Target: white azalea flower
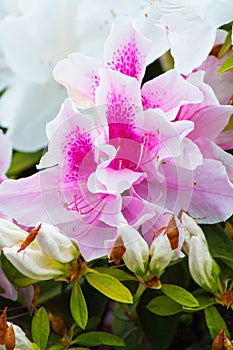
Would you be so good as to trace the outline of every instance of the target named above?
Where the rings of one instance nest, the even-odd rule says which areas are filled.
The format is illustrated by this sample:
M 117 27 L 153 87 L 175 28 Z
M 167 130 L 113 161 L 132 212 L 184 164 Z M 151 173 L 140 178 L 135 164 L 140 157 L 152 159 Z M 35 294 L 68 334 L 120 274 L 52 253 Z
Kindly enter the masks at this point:
M 20 327 L 14 324 L 12 324 L 13 328 L 15 337 L 15 345 L 14 350 L 38 350 L 38 349 L 37 345 L 30 342 L 23 331 Z M 6 349 L 5 345 L 0 345 L 0 349 L 4 350 Z M 8 326 L 12 325 L 11 324 L 10 322 L 7 322 Z
M 4 55 L 2 63 L 11 70 L 14 78 L 8 79 L 8 88 L 0 100 L 0 121 L 1 125 L 8 128 L 8 133 L 15 149 L 28 152 L 38 150 L 46 145 L 45 124 L 57 114 L 60 105 L 65 97 L 65 89 L 53 81 L 51 72 L 57 61 L 65 57 L 72 51 L 77 51 L 97 57 L 101 56 L 103 44 L 110 31 L 112 19 L 118 16 L 136 16 L 145 4 L 143 0 L 134 0 L 132 5 L 132 0 L 105 1 L 85 0 L 58 0 L 38 0 L 30 1 L 24 0 L 10 1 L 6 9 L 5 5 L 6 1 L 2 0 L 3 14 L 13 8 L 13 13 L 0 20 L 0 56 L 2 51 Z M 6 84 L 0 81 L 0 87 L 4 88 Z
M 150 37 L 154 43 L 156 54 L 154 58 L 158 58 L 170 48 L 175 62 L 175 68 L 182 73 L 187 75 L 195 68 L 199 66 L 206 58 L 213 46 L 215 40 L 217 28 L 224 24 L 231 22 L 233 19 L 232 0 L 165 0 L 154 1 L 143 10 L 136 20 L 136 26 Z

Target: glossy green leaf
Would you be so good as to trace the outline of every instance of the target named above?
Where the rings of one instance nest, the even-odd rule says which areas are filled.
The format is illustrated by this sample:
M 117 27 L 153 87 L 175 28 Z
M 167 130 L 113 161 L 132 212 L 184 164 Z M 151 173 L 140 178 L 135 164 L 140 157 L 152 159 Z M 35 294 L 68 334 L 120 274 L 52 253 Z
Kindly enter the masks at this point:
M 218 68 L 217 74 L 220 74 L 230 70 L 233 69 L 233 54 L 231 54 L 224 62 L 219 69 Z
M 60 345 L 53 345 L 49 347 L 48 350 L 63 350 L 64 348 L 64 346 Z
M 119 269 L 111 268 L 97 267 L 94 269 L 100 273 L 102 273 L 110 275 L 113 277 L 114 277 L 120 281 L 125 281 L 130 280 L 137 281 L 137 278 L 133 275 L 126 273 L 126 272 Z
M 124 303 L 133 303 L 133 298 L 129 290 L 120 282 L 115 278 L 109 275 L 100 273 L 89 273 L 85 275 L 85 277 L 90 285 L 111 299 Z
M 195 295 L 195 297 L 197 300 L 200 306 L 194 307 L 183 306 L 183 310 L 186 311 L 193 311 L 193 312 L 197 311 L 202 310 L 212 305 L 216 304 L 216 302 L 213 298 L 209 298 L 203 295 Z
M 75 281 L 75 282 L 72 289 L 70 303 L 71 313 L 75 321 L 80 328 L 85 329 L 88 319 L 88 311 L 85 299 L 78 281 Z
M 218 58 L 221 59 L 230 49 L 232 44 L 231 40 L 232 30 L 230 30 L 227 35 L 225 40 L 218 54 Z
M 75 339 L 75 343 L 86 346 L 97 346 L 101 345 L 116 346 L 125 346 L 125 342 L 119 337 L 111 333 L 97 331 L 95 332 L 90 332 L 82 334 Z
M 226 264 L 232 268 L 233 268 L 233 242 L 228 235 L 221 227 L 220 225 L 203 225 L 203 227 L 205 234 L 209 247 L 211 254 L 214 258 L 220 258 Z
M 6 175 L 10 178 L 14 178 L 18 176 L 21 172 L 30 168 L 38 163 L 42 155 L 43 151 L 44 150 L 39 150 L 39 151 L 32 153 L 16 152 L 13 154 L 11 166 Z
M 37 310 L 32 320 L 32 324 L 31 329 L 32 334 L 33 342 L 37 344 L 40 349 L 41 350 L 46 350 L 47 348 L 47 344 L 50 331 L 50 324 L 48 315 L 46 311 L 42 306 L 39 310 Z
M 172 299 L 177 303 L 181 305 L 191 307 L 195 307 L 199 306 L 199 304 L 196 298 L 189 292 L 183 288 L 179 286 L 170 284 L 163 284 L 161 289 L 163 293 Z
M 225 323 L 223 319 L 217 310 L 214 306 L 207 307 L 204 311 L 206 323 L 210 333 L 212 339 L 214 339 L 218 332 L 223 328 L 224 328 L 226 334 L 229 338 L 229 332 Z
M 166 295 L 162 296 L 160 296 L 156 297 L 150 301 L 150 302 L 147 306 L 148 309 L 153 313 L 160 316 L 167 316 L 176 314 L 182 311 L 182 306 L 178 303 L 177 303 Z

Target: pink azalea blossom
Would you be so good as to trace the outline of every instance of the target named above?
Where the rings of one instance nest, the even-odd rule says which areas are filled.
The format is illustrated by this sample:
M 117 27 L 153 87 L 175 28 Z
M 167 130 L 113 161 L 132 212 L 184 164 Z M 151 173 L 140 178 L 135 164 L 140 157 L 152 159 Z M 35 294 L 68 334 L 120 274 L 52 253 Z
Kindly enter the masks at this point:
M 232 196 L 232 157 L 221 150 L 216 144 L 221 132 L 227 124 L 233 110 L 232 106 L 221 105 L 211 88 L 203 82 L 203 72 L 192 73 L 187 79 L 182 78 L 175 70 L 171 70 L 144 84 L 139 95 L 142 74 L 145 70 L 146 55 L 149 50 L 149 41 L 144 37 L 126 20 L 118 19 L 113 24 L 112 32 L 106 42 L 104 50 L 104 63 L 73 53 L 68 58 L 58 63 L 54 71 L 55 78 L 66 86 L 68 93 L 77 105 L 82 107 L 85 100 L 85 105 L 95 105 L 107 104 L 112 101 L 111 96 L 118 96 L 119 91 L 125 91 L 132 101 L 132 94 L 136 104 L 143 106 L 144 110 L 151 109 L 162 109 L 166 114 L 167 120 L 171 120 L 178 133 L 183 136 L 183 158 L 177 158 L 174 164 L 170 163 L 161 165 L 166 183 L 165 187 L 169 189 L 168 193 L 163 189 L 159 203 L 177 214 L 181 208 L 185 208 L 191 212 L 193 216 L 203 218 L 205 223 L 211 223 L 226 219 L 232 212 L 231 204 Z M 209 179 L 209 168 L 218 168 L 218 178 L 219 184 L 217 188 Z M 151 196 L 155 199 L 153 194 L 158 197 L 158 189 L 153 188 Z M 210 144 L 214 146 L 214 151 L 210 149 Z M 131 53 L 126 55 L 126 51 Z
M 151 241 L 154 233 L 166 226 L 169 218 L 165 214 L 169 211 L 177 215 L 181 209 L 187 210 L 195 217 L 203 218 L 205 224 L 226 219 L 232 212 L 233 187 L 230 177 L 231 166 L 228 159 L 223 161 L 223 155 L 213 156 L 214 150 L 205 155 L 201 143 L 206 141 L 215 143 L 215 139 L 228 121 L 232 108 L 219 105 L 214 93 L 203 81 L 200 72 L 184 80 L 174 69 L 141 86 L 141 82 L 145 71 L 146 58 L 151 42 L 142 36 L 131 24 L 129 20 L 117 19 L 110 35 L 105 44 L 104 64 L 79 54 L 73 54 L 58 64 L 54 73 L 55 77 L 66 86 L 71 99 L 65 101 L 57 117 L 47 125 L 48 151 L 40 161 L 40 172 L 28 178 L 4 181 L 0 189 L 0 209 L 23 224 L 29 226 L 35 225 L 39 221 L 45 221 L 56 225 L 69 236 L 77 240 L 82 254 L 87 260 L 106 255 L 105 242 L 116 238 L 119 227 L 127 224 L 137 230 L 141 227 L 147 240 Z M 76 104 L 80 107 L 93 106 L 97 107 L 81 112 L 77 109 Z

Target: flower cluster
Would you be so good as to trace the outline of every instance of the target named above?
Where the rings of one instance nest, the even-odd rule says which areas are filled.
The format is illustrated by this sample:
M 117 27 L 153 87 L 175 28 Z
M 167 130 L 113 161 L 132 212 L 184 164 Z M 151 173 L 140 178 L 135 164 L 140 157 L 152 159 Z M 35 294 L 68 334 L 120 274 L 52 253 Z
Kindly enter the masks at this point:
M 232 45 L 231 30 L 228 34 L 219 27 L 232 20 L 231 1 L 224 0 L 194 2 L 189 0 L 136 1 L 134 10 L 129 1 L 120 1 L 123 7 L 115 12 L 114 1 L 105 4 L 104 0 L 94 5 L 92 1 L 71 1 L 69 6 L 62 0 L 57 5 L 57 12 L 53 13 L 54 0 L 40 2 L 36 0 L 30 5 L 20 1 L 14 6 L 14 15 L 9 17 L 6 3 L 0 21 L 0 45 L 8 77 L 1 87 L 7 89 L 0 101 L 0 120 L 2 126 L 8 128 L 6 136 L 0 129 L 0 204 L 1 296 L 14 300 L 24 299 L 31 313 L 34 309 L 42 283 L 71 283 L 70 309 L 73 318 L 81 330 L 86 328 L 89 310 L 82 292 L 83 284 L 87 283 L 109 298 L 119 302 L 131 304 L 126 313 L 134 312 L 145 290 L 155 293 L 147 306 L 150 311 L 161 316 L 205 310 L 207 326 L 211 329 L 210 321 L 215 303 L 230 307 L 233 301 L 232 258 L 232 240 L 226 233 L 222 240 L 216 235 L 220 248 L 215 251 L 213 241 L 198 224 L 214 224 L 229 219 L 232 214 L 233 192 L 233 155 L 227 151 L 233 148 L 232 129 L 232 71 L 226 64 L 232 57 Z M 45 144 L 43 127 L 36 133 L 34 127 L 46 123 L 47 147 L 33 175 L 16 179 L 6 178 L 12 155 L 12 147 L 26 151 L 36 150 Z M 57 331 L 45 309 L 40 309 L 41 314 L 35 314 L 35 324 L 44 316 L 46 336 L 44 350 L 48 340 L 50 327 L 62 337 L 61 344 L 64 349 L 75 344 L 89 346 L 81 336 L 75 337 L 74 327 L 69 333 L 62 323 L 62 332 Z M 6 322 L 6 308 L 0 318 L 3 325 L 1 345 L 8 349 L 6 335 L 9 330 L 16 339 L 16 350 L 21 339 L 24 347 L 37 349 L 37 333 L 32 337 L 35 344 L 30 342 L 18 327 Z M 171 285 L 166 271 L 180 262 L 187 263 L 186 270 L 196 289 L 193 295 L 185 289 L 189 284 Z M 160 75 L 149 77 L 147 66 L 169 49 L 175 65 Z M 85 39 L 82 33 L 91 21 L 98 35 L 95 45 Z M 19 135 L 17 126 L 36 110 L 41 121 L 31 120 Z M 30 64 L 23 66 L 13 53 L 19 46 L 21 59 L 30 58 Z M 122 283 L 126 279 L 138 284 L 132 292 Z M 22 106 L 32 95 L 36 95 L 37 101 L 31 100 L 25 114 Z M 38 25 L 45 15 L 49 25 L 42 28 Z M 16 30 L 24 43 L 14 40 Z M 212 338 L 225 333 L 217 328 Z M 111 18 L 111 31 L 106 39 L 110 24 L 105 19 Z M 13 94 L 16 103 L 9 109 Z M 108 345 L 125 345 L 112 341 Z M 90 5 L 89 18 L 85 9 Z M 218 71 L 225 70 L 222 75 L 214 74 Z M 227 230 L 232 234 L 230 222 Z M 77 43 L 77 35 L 83 38 Z M 195 46 L 199 41 L 199 51 Z

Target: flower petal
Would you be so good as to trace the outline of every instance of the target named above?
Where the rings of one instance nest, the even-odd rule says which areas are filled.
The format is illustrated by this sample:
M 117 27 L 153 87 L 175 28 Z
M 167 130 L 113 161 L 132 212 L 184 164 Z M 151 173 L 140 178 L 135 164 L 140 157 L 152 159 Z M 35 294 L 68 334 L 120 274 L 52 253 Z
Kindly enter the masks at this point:
M 95 91 L 99 83 L 99 76 L 98 69 L 103 66 L 100 62 L 93 58 L 88 57 L 83 55 L 79 53 L 73 53 L 69 55 L 67 59 L 64 59 L 57 63 L 53 71 L 54 79 L 66 87 L 69 96 L 79 107 L 86 108 L 93 106 L 94 101 Z
M 201 102 L 203 98 L 201 91 L 196 87 L 192 85 L 182 78 L 180 74 L 175 70 L 171 70 L 163 74 L 144 84 L 142 88 L 142 102 L 144 109 L 153 108 L 159 108 L 163 110 L 167 115 L 170 120 L 175 118 L 181 106 L 190 103 Z
M 1 152 L 0 161 L 0 172 L 5 173 L 6 173 L 9 168 L 11 162 L 12 150 L 12 146 L 10 141 L 3 133 L 1 129 L 0 131 L 0 148 Z
M 112 69 L 120 72 L 126 75 L 136 78 L 140 83 L 144 75 L 146 63 L 146 57 L 148 53 L 151 46 L 151 41 L 147 39 L 138 31 L 133 27 L 131 22 L 129 19 L 117 18 L 113 23 L 112 29 L 111 33 L 105 43 L 104 52 L 104 58 L 105 66 Z

